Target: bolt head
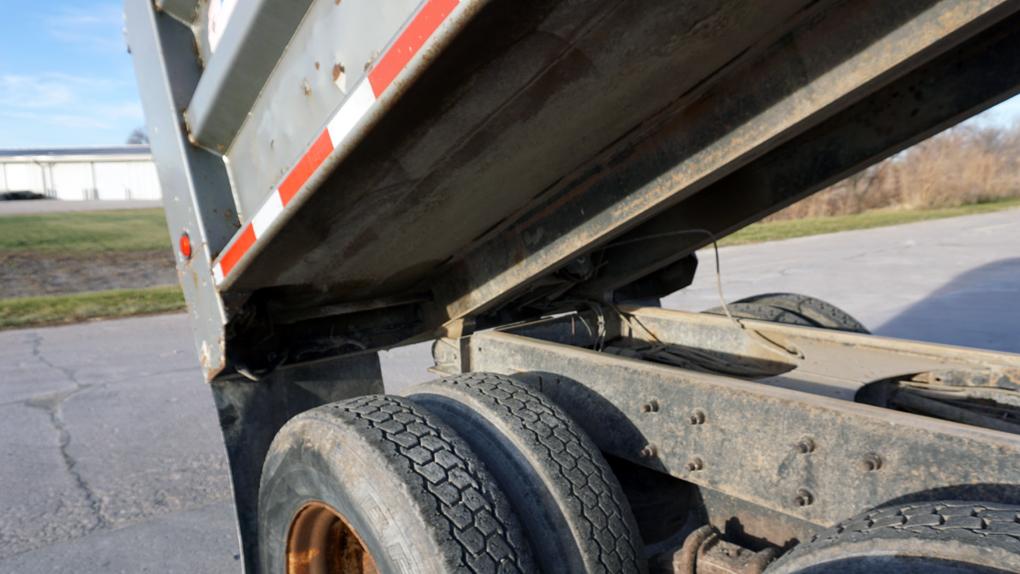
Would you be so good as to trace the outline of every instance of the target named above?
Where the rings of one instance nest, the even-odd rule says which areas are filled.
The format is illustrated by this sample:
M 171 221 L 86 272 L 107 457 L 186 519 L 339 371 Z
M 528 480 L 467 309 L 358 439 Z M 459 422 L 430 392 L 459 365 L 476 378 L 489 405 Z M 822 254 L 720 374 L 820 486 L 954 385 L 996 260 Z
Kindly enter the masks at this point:
M 862 458 L 860 465 L 861 469 L 866 472 L 871 472 L 879 470 L 882 466 L 883 462 L 881 457 L 874 453 L 869 453 Z
M 798 442 L 796 446 L 797 450 L 802 454 L 807 454 L 812 452 L 815 450 L 816 446 L 813 440 L 809 437 L 802 437 Z
M 813 496 L 811 492 L 806 489 L 799 489 L 796 494 L 794 498 L 794 504 L 799 507 L 803 507 L 811 505 L 813 502 Z

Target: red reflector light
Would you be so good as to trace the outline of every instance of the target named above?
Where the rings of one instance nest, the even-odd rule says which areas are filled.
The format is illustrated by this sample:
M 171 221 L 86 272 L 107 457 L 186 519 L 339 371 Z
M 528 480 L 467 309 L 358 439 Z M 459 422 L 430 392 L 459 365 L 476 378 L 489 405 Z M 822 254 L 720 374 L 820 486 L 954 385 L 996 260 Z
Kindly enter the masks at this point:
M 179 241 L 179 250 L 182 256 L 186 259 L 190 259 L 192 255 L 192 248 L 189 235 L 185 232 L 181 234 Z

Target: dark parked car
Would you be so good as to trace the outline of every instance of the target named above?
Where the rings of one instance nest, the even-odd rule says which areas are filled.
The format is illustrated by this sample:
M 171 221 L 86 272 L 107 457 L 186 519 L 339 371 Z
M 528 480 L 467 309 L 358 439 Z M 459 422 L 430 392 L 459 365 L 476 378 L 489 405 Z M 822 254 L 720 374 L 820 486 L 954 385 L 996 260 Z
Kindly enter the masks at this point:
M 5 192 L 0 192 L 0 201 L 31 200 L 48 199 L 48 197 L 39 193 L 31 191 L 9 191 Z

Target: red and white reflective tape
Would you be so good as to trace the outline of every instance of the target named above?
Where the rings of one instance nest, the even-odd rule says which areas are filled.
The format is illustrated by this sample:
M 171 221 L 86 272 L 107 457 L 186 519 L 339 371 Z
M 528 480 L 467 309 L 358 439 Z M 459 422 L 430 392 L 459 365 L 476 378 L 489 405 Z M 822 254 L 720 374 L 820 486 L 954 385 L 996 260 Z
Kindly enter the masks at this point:
M 367 75 L 351 93 L 329 121 L 326 127 L 283 180 L 272 192 L 248 223 L 239 231 L 213 264 L 213 274 L 217 285 L 221 284 L 241 259 L 280 216 L 310 178 L 335 149 L 340 147 L 360 121 L 373 107 L 385 91 L 457 6 L 460 0 L 427 0 L 424 5 L 399 35 Z

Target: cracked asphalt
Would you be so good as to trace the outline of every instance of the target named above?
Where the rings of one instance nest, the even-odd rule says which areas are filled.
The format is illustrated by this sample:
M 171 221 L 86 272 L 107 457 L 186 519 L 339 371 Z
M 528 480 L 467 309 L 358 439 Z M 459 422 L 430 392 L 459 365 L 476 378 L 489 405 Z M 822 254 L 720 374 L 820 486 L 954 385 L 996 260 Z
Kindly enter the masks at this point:
M 226 467 L 212 400 L 200 377 L 185 315 L 171 315 L 0 333 L 0 573 L 227 572 L 239 570 Z M 819 296 L 847 309 L 878 334 L 1020 352 L 1020 209 L 998 213 L 722 249 L 722 273 L 728 300 L 766 291 L 797 291 Z M 430 378 L 428 345 L 419 345 L 383 354 L 384 375 L 390 390 Z M 697 310 L 718 305 L 710 252 L 701 254 L 702 268 L 692 286 L 664 301 L 667 307 Z

